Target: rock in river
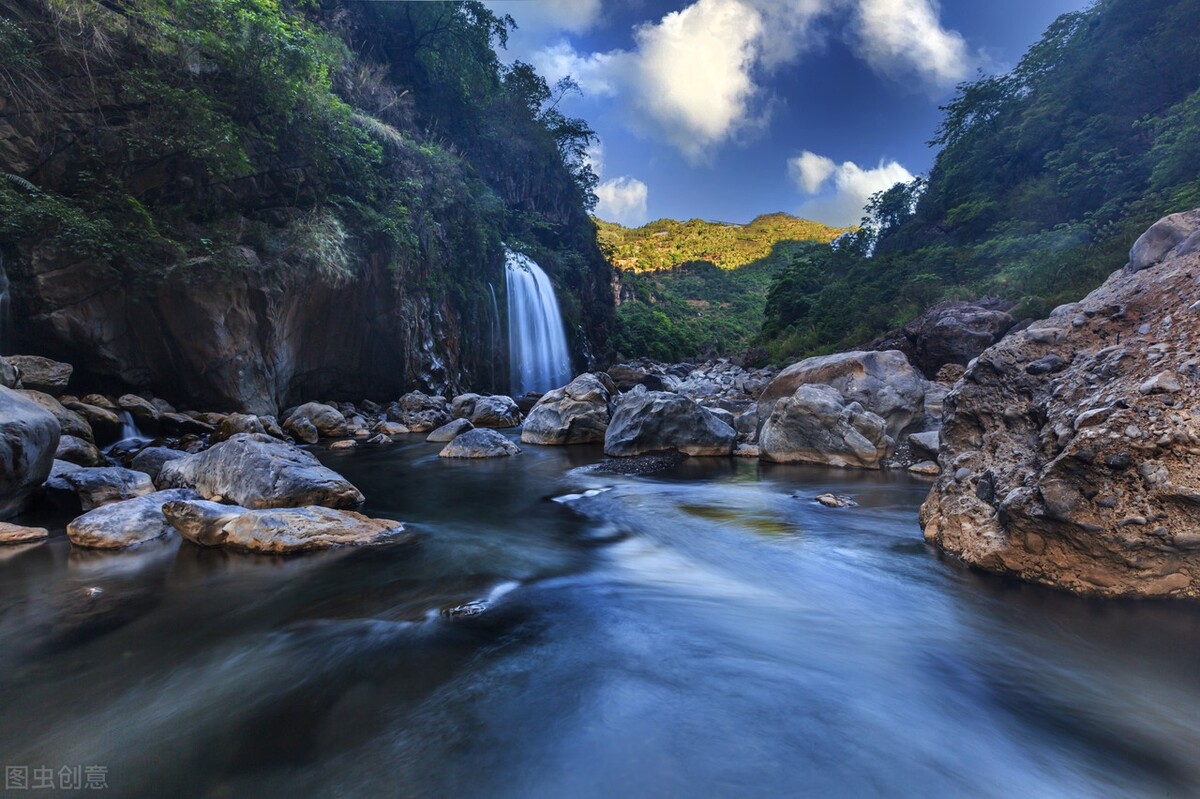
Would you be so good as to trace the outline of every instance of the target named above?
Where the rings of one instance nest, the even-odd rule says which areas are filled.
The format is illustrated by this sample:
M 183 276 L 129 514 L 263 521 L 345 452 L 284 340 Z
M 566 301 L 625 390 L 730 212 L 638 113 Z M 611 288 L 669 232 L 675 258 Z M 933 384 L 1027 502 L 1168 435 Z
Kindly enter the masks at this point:
M 108 504 L 90 511 L 67 524 L 67 535 L 71 542 L 78 546 L 96 549 L 119 549 L 143 543 L 166 535 L 172 530 L 162 512 L 162 507 L 166 502 L 194 499 L 199 499 L 199 495 L 187 488 L 156 492 L 144 496 Z
M 855 402 L 849 402 L 833 387 L 822 385 L 800 385 L 791 396 L 776 401 L 758 439 L 762 460 L 780 463 L 814 463 L 840 467 L 877 468 L 893 449 L 894 443 L 886 433 L 884 420 Z
M 158 482 L 163 488 L 180 487 L 194 489 L 206 498 L 220 497 L 252 509 L 322 505 L 332 507 L 353 507 L 361 504 L 364 498 L 360 491 L 337 473 L 325 467 L 310 453 L 262 434 L 240 434 L 203 452 L 162 464 Z
M 466 458 L 473 459 L 503 457 L 520 454 L 521 448 L 496 431 L 489 429 L 476 428 L 463 433 L 452 440 L 438 455 L 444 458 Z
M 569 385 L 547 392 L 530 410 L 522 430 L 521 442 L 542 445 L 561 445 L 603 442 L 611 417 L 610 406 L 617 389 L 607 374 L 586 373 L 576 377 Z
M 674 451 L 691 456 L 730 456 L 736 442 L 736 431 L 707 409 L 687 397 L 674 393 L 649 391 L 639 386 L 623 397 L 613 416 L 606 432 L 604 450 L 608 456 L 627 457 L 659 452 Z
M 81 468 L 63 471 L 56 476 L 69 490 L 73 491 L 78 497 L 82 511 L 86 512 L 104 505 L 150 494 L 155 491 L 155 487 L 149 476 L 145 473 L 120 467 L 105 467 L 101 468 Z
M 21 510 L 32 493 L 43 484 L 49 475 L 60 437 L 60 425 L 52 414 L 14 390 L 0 387 L 0 518 L 7 518 Z
M 453 440 L 460 435 L 474 428 L 471 422 L 465 418 L 457 418 L 433 431 L 427 436 L 426 441 L 432 443 L 447 443 Z
M 354 512 L 315 506 L 311 507 L 251 510 L 212 503 L 172 502 L 163 509 L 165 515 L 182 536 L 202 546 L 217 546 L 244 551 L 268 554 L 286 554 L 344 546 L 356 546 L 398 542 L 411 538 L 400 522 L 370 518 Z

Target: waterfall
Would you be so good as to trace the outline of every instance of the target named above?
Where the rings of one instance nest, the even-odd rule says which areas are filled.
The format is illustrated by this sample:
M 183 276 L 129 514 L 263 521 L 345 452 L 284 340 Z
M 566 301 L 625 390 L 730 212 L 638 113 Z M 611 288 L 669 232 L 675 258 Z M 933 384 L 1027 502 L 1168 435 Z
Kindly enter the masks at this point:
M 560 311 L 549 277 L 536 263 L 524 255 L 508 250 L 506 254 L 506 277 L 511 390 L 516 396 L 527 392 L 545 392 L 566 384 L 572 379 L 570 358 Z
M 498 351 L 497 346 L 500 333 L 500 320 L 496 295 L 493 283 L 488 282 L 491 304 L 491 314 L 489 327 L 491 359 L 491 391 L 494 395 L 497 390 L 495 370 L 495 364 Z
M 124 441 L 133 440 L 143 442 L 149 442 L 151 439 L 143 434 L 137 426 L 132 414 L 127 410 L 123 410 L 118 413 L 122 422 L 122 427 L 119 441 Z

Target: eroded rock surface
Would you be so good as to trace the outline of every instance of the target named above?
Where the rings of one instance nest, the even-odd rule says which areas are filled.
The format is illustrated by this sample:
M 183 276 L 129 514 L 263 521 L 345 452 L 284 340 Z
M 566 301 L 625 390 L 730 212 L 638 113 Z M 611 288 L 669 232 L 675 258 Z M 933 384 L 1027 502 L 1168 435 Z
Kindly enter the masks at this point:
M 733 451 L 737 435 L 733 428 L 715 416 L 711 411 L 685 396 L 668 392 L 647 391 L 640 386 L 623 396 L 612 417 L 604 439 L 604 454 L 616 457 L 629 457 L 661 452 L 674 451 L 690 456 L 729 456 Z
M 607 374 L 586 373 L 576 377 L 569 385 L 547 392 L 529 412 L 522 430 L 521 442 L 542 445 L 564 445 L 603 442 L 610 422 L 612 397 L 616 394 L 616 386 Z
M 981 354 L 946 401 L 940 460 L 942 473 L 921 512 L 926 539 L 976 566 L 1079 592 L 1111 595 L 1200 597 L 1200 284 L 1200 255 L 1149 247 L 1164 237 L 1157 234 L 1136 244 L 1129 264 L 1081 302 L 1062 308 Z M 1170 241 L 1185 242 L 1188 231 L 1177 229 L 1181 218 L 1200 228 L 1200 214 L 1169 217 Z
M 894 441 L 887 435 L 884 420 L 857 402 L 848 402 L 838 390 L 826 385 L 800 385 L 791 396 L 776 401 L 759 435 L 760 456 L 763 460 L 780 463 L 810 463 L 834 466 L 877 469 L 894 448 Z

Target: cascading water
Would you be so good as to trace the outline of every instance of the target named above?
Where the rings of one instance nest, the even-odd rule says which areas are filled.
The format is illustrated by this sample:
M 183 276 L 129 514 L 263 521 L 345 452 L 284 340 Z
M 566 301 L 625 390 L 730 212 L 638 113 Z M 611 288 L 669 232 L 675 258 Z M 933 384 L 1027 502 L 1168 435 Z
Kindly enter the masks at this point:
M 569 352 L 559 306 L 548 276 L 535 262 L 522 254 L 506 250 L 506 277 L 511 391 L 517 395 L 529 392 L 545 392 L 567 384 L 572 376 Z
M 119 414 L 122 423 L 122 427 L 119 441 L 136 441 L 147 442 L 152 440 L 143 434 L 137 426 L 132 414 L 127 410 L 122 410 Z
M 495 368 L 495 362 L 498 351 L 497 347 L 500 334 L 500 320 L 496 295 L 494 285 L 489 281 L 488 286 L 491 302 L 491 315 L 489 327 L 491 354 L 492 352 L 491 367 L 491 390 L 493 394 L 497 391 Z

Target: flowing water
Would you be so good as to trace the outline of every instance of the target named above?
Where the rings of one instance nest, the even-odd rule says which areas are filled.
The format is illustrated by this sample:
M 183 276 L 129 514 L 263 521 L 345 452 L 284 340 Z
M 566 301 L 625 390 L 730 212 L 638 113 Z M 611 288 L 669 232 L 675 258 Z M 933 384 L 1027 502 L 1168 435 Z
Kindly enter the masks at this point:
M 591 448 L 528 448 L 514 459 L 448 463 L 417 437 L 390 450 L 321 456 L 365 490 L 367 513 L 409 521 L 416 543 L 280 559 L 206 551 L 173 540 L 109 555 L 70 549 L 55 518 L 28 518 L 57 528 L 48 545 L 0 551 L 0 758 L 4 765 L 102 765 L 112 796 L 642 797 L 945 796 L 967 797 L 1200 796 L 1200 609 L 1188 605 L 1087 600 L 972 572 L 939 558 L 922 543 L 915 515 L 928 485 L 903 476 L 696 459 L 655 477 L 621 477 L 581 469 L 602 456 Z M 823 491 L 852 495 L 860 506 L 833 511 L 812 501 Z
M 506 284 L 511 393 L 517 395 L 532 392 L 542 393 L 564 385 L 572 379 L 570 356 L 559 306 L 549 277 L 534 261 L 523 255 L 509 250 L 506 254 Z

